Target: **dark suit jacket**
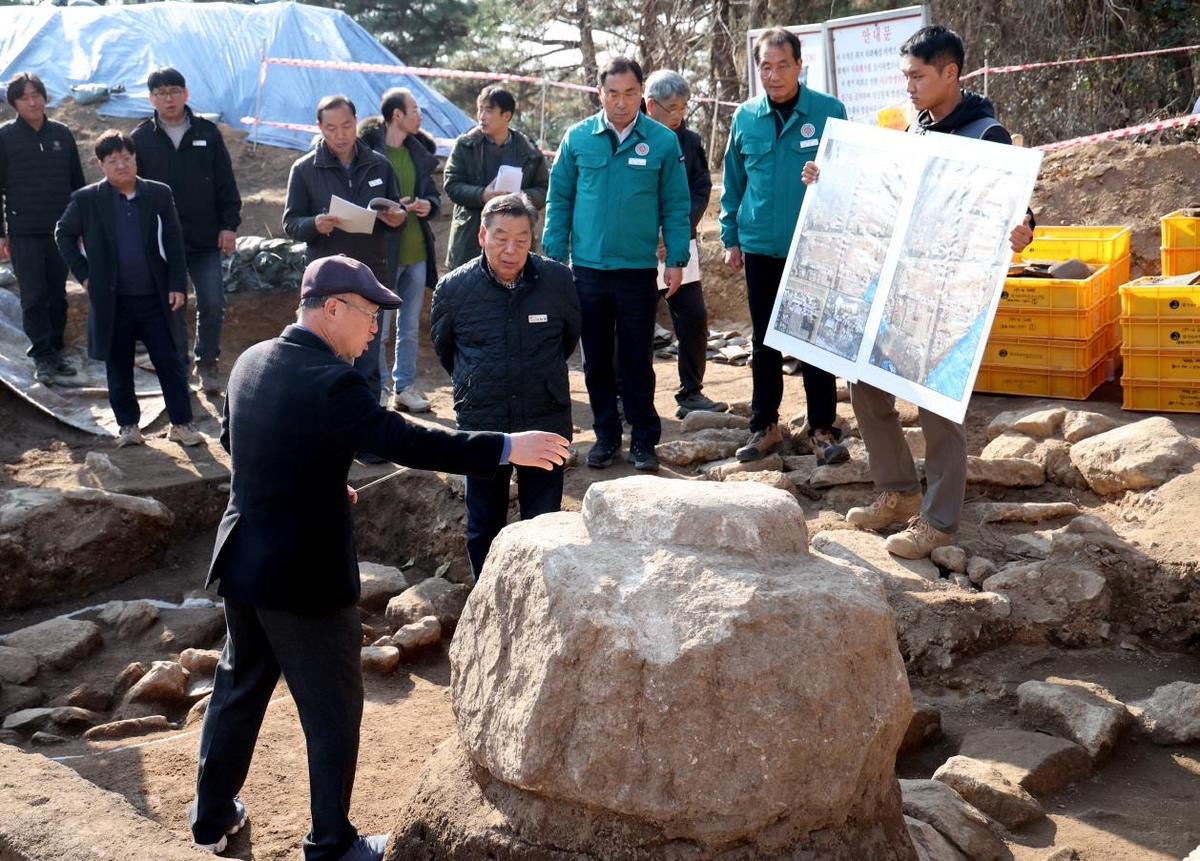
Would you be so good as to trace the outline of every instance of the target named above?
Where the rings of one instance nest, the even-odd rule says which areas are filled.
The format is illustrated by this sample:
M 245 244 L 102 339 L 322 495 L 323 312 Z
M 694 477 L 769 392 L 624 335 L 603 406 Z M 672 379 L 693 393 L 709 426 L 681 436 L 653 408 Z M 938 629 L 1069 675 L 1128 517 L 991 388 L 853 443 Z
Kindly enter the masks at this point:
M 322 338 L 301 326 L 291 325 L 277 338 L 252 346 L 236 361 L 228 383 L 221 441 L 233 460 L 229 503 L 219 527 L 208 582 L 220 580 L 219 594 L 260 606 L 302 613 L 326 612 L 356 603 L 360 590 L 351 509 L 346 488 L 348 470 L 356 451 L 369 451 L 407 466 L 487 477 L 494 476 L 504 447 L 501 434 L 455 432 L 413 424 L 378 404 L 361 372 L 337 357 Z
M 115 315 L 119 270 L 114 210 L 110 183 L 103 180 L 75 191 L 55 230 L 55 239 L 62 256 L 78 281 L 88 281 L 89 311 L 87 325 L 89 357 L 104 361 L 109 355 Z M 136 185 L 136 199 L 148 264 L 164 309 L 170 315 L 168 292 L 187 293 L 186 254 L 180 223 L 170 188 L 164 184 L 138 178 Z

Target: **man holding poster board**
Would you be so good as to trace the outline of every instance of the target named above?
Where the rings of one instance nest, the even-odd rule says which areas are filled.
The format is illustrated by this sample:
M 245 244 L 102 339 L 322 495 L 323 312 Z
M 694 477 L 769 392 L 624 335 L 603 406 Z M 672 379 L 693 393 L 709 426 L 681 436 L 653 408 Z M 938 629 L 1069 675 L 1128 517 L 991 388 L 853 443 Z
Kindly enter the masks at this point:
M 963 425 L 921 406 L 918 417 L 926 441 L 926 492 L 922 495 L 920 481 L 895 408 L 895 395 L 861 381 L 851 384 L 851 399 L 860 433 L 868 450 L 872 479 L 881 492 L 871 505 L 849 509 L 845 519 L 863 528 L 877 530 L 907 520 L 906 528 L 886 539 L 886 550 L 905 559 L 920 559 L 929 556 L 936 547 L 948 545 L 960 522 L 966 485 L 967 450 Z M 900 47 L 901 65 L 911 102 L 918 112 L 916 124 L 908 130 L 916 134 L 945 133 L 1005 144 L 1013 142 L 1008 132 L 996 119 L 994 108 L 988 98 L 963 90 L 958 79 L 966 56 L 962 42 L 955 32 L 940 26 L 927 26 L 919 30 Z M 1032 213 L 1009 234 L 1012 251 L 1019 252 L 1032 240 Z M 802 170 L 805 184 L 818 180 L 819 168 L 810 160 Z

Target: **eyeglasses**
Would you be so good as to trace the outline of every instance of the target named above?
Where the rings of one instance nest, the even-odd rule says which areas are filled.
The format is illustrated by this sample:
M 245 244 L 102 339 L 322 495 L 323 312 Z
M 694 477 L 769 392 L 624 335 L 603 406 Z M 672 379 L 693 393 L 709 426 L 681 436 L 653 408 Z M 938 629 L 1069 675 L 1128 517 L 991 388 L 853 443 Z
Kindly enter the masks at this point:
M 157 98 L 168 99 L 180 98 L 184 95 L 185 91 L 183 88 L 168 88 L 164 89 L 157 89 L 152 91 L 151 95 Z
M 129 154 L 112 154 L 100 161 L 103 166 L 122 167 L 134 164 L 136 159 L 135 155 Z
M 378 322 L 379 310 L 369 311 L 351 302 L 340 297 L 333 297 L 339 302 L 369 317 L 374 322 Z

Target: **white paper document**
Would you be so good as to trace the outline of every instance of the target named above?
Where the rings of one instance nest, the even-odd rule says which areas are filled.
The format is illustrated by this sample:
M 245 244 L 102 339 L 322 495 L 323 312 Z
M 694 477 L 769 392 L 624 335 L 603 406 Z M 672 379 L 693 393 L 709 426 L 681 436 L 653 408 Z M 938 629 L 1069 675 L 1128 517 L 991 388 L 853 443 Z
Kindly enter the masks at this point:
M 826 125 L 815 160 L 820 168 L 820 179 L 806 191 L 765 341 L 768 345 L 851 381 L 864 381 L 959 423 L 963 420 L 1012 255 L 1009 240 L 1010 231 L 1023 220 L 1041 162 L 1042 152 L 944 134 L 917 135 L 832 119 Z
M 689 284 L 700 280 L 700 264 L 698 243 L 696 239 L 691 239 L 689 249 L 689 258 L 687 264 L 683 269 L 681 284 Z M 668 289 L 663 279 L 664 265 L 661 261 L 658 265 L 658 290 L 664 290 Z
M 523 177 L 523 172 L 521 168 L 515 166 L 503 165 L 499 167 L 498 174 L 493 184 L 494 189 L 506 193 L 516 193 L 520 191 Z
M 341 219 L 338 229 L 351 233 L 370 233 L 374 230 L 376 219 L 376 212 L 371 209 L 358 206 L 334 194 L 331 199 L 328 213 Z

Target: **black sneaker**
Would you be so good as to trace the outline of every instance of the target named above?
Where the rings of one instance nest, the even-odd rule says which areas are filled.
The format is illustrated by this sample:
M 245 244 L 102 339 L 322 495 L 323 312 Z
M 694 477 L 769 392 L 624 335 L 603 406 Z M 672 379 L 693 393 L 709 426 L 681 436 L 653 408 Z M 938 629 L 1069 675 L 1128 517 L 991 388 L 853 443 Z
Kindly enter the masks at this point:
M 659 472 L 660 462 L 656 455 L 654 445 L 642 442 L 632 442 L 627 459 L 638 470 L 653 472 Z
M 54 376 L 76 376 L 78 372 L 77 368 L 65 359 L 60 356 L 54 363 Z
M 586 463 L 588 467 L 599 469 L 609 467 L 622 447 L 619 439 L 614 441 L 598 440 L 589 451 L 586 457 Z
M 35 363 L 35 370 L 34 377 L 35 381 L 44 385 L 51 385 L 55 382 L 54 364 L 53 360 L 39 359 Z
M 728 403 L 712 400 L 697 390 L 682 397 L 677 397 L 677 404 L 676 417 L 681 419 L 693 411 L 725 412 L 728 407 Z

